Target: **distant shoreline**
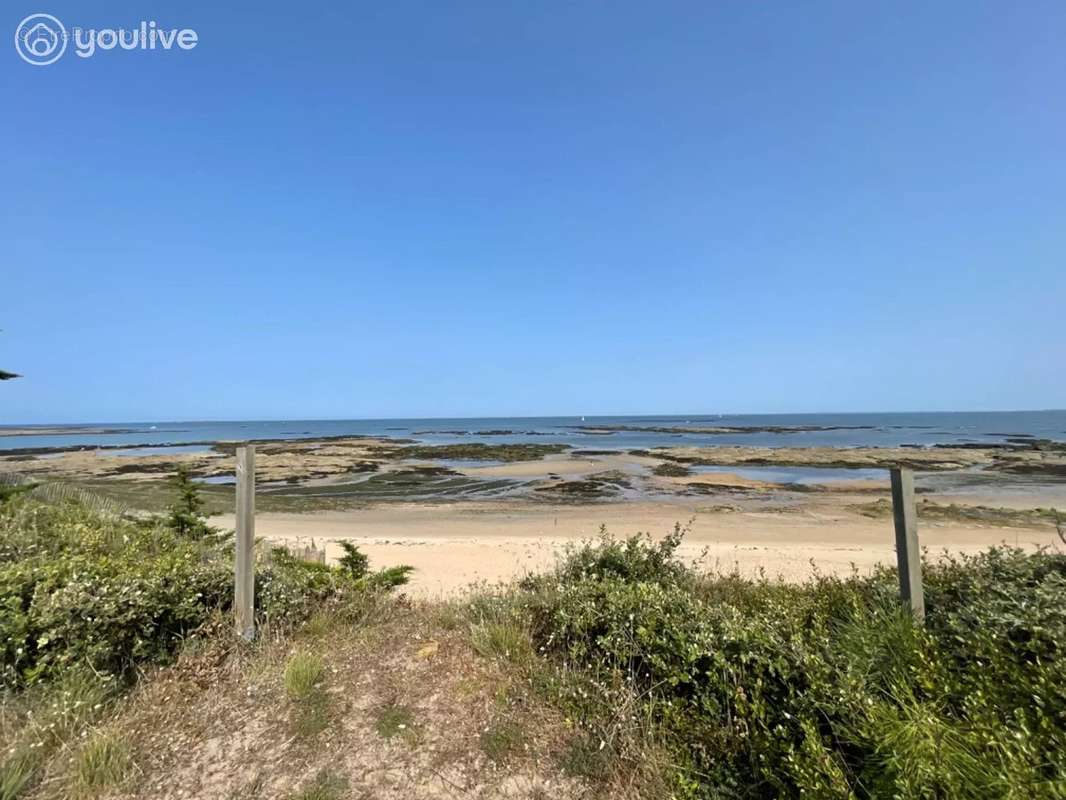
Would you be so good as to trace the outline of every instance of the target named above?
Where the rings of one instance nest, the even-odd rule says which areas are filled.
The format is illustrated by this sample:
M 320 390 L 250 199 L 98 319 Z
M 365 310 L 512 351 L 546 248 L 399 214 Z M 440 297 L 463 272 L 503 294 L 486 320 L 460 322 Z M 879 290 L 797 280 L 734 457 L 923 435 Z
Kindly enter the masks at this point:
M 0 452 L 15 455 L 56 453 L 68 450 L 105 448 L 110 446 L 141 447 L 209 445 L 219 442 L 330 439 L 362 437 L 413 439 L 425 445 L 470 443 L 511 444 L 534 441 L 581 448 L 606 446 L 618 450 L 645 449 L 667 446 L 725 446 L 857 448 L 942 445 L 980 447 L 1029 439 L 1066 442 L 1066 411 L 1050 412 L 939 413 L 812 415 L 744 415 L 506 418 L 279 421 L 117 423 L 109 424 L 0 426 Z

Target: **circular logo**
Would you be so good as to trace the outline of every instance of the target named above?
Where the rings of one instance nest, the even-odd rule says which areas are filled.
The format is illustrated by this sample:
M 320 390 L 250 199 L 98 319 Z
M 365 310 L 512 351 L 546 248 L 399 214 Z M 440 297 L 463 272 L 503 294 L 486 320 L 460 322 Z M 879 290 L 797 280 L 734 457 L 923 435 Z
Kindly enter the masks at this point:
M 28 63 L 40 66 L 51 64 L 59 59 L 65 52 L 67 45 L 67 34 L 61 22 L 54 16 L 42 13 L 35 13 L 22 20 L 15 31 L 15 45 L 20 57 Z

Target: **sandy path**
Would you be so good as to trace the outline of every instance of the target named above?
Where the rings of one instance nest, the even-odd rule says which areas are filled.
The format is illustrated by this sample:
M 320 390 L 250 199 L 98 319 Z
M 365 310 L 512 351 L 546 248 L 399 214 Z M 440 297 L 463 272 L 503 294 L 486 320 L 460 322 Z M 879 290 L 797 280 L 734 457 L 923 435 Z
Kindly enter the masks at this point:
M 864 573 L 878 563 L 894 563 L 892 519 L 870 519 L 846 510 L 843 502 L 815 503 L 784 513 L 706 511 L 707 502 L 634 502 L 576 506 L 556 506 L 495 502 L 439 504 L 393 504 L 352 511 L 299 514 L 265 513 L 257 515 L 257 535 L 276 541 L 313 539 L 320 547 L 325 540 L 330 559 L 340 555 L 340 547 L 330 540 L 352 539 L 369 555 L 375 567 L 407 563 L 417 568 L 411 587 L 412 594 L 429 597 L 452 593 L 474 582 L 507 580 L 546 567 L 567 543 L 595 536 L 602 523 L 617 537 L 647 531 L 658 537 L 680 522 L 693 521 L 682 552 L 693 559 L 706 551 L 705 564 L 723 569 L 738 568 L 747 575 L 763 569 L 770 575 L 799 580 L 811 574 L 811 561 L 824 573 L 847 573 L 855 566 Z M 1054 530 L 1006 528 L 948 523 L 923 523 L 920 530 L 921 543 L 931 551 L 975 551 L 1003 541 L 1024 546 L 1049 545 L 1057 541 Z M 231 515 L 214 518 L 217 524 L 233 527 Z

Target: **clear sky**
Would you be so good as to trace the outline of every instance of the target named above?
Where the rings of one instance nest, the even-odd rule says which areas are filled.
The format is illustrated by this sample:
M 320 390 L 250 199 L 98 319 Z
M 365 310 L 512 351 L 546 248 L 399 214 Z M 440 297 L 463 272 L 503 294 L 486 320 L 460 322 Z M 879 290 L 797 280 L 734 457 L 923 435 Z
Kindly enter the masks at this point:
M 19 2 L 4 3 L 5 55 L 0 56 L 1 143 L 6 190 L 0 200 L 0 367 L 26 376 L 0 384 L 0 423 L 185 419 L 1062 408 L 1066 400 L 1066 3 L 1046 2 L 513 2 Z M 110 51 L 36 68 L 19 60 L 11 36 L 22 17 L 43 10 L 72 28 L 136 28 L 142 19 L 198 32 L 193 51 Z

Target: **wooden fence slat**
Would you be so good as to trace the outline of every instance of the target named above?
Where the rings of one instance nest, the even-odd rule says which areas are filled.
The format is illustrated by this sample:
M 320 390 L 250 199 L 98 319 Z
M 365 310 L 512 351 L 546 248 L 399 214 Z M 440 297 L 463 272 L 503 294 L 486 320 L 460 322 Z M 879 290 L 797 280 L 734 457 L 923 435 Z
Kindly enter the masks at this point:
M 901 597 L 909 607 L 916 620 L 920 621 L 924 619 L 925 611 L 914 492 L 913 472 L 906 468 L 893 468 L 890 472 L 894 523 L 895 527 L 897 557 Z
M 255 450 L 253 446 L 243 446 L 236 449 L 236 527 L 234 608 L 237 632 L 245 641 L 251 641 L 255 635 L 254 606 L 254 528 L 255 506 Z

